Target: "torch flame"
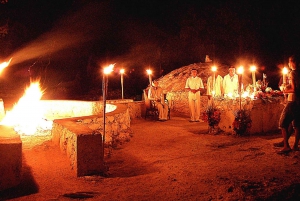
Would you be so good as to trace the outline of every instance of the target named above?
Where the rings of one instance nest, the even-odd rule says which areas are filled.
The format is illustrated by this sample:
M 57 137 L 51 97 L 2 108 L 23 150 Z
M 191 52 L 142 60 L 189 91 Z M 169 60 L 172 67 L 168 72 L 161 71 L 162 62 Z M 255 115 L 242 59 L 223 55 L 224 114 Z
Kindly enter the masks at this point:
M 286 67 L 285 66 L 282 70 L 283 75 L 284 74 L 288 74 L 288 68 Z
M 241 66 L 237 69 L 237 74 L 243 74 L 244 70 L 244 68 L 245 67 Z
M 148 75 L 151 75 L 152 74 L 152 70 L 151 69 L 147 69 L 146 71 Z
M 4 62 L 0 64 L 0 74 L 3 70 L 3 69 L 7 67 L 10 63 L 12 59 L 12 57 L 8 62 Z
M 256 65 L 255 67 L 254 65 L 250 67 L 250 71 L 253 72 L 257 71 L 256 70 Z
M 39 129 L 47 130 L 52 128 L 52 122 L 45 122 L 45 119 L 43 119 L 44 111 L 40 103 L 40 100 L 43 94 L 43 92 L 40 88 L 39 82 L 34 82 L 25 90 L 25 94 L 20 98 L 18 102 L 11 111 L 7 111 L 6 115 L 0 124 L 3 125 L 14 127 L 15 131 L 20 134 L 31 135 L 35 134 Z
M 104 68 L 104 74 L 110 74 L 112 72 L 115 65 L 116 64 L 110 64 L 109 66 Z

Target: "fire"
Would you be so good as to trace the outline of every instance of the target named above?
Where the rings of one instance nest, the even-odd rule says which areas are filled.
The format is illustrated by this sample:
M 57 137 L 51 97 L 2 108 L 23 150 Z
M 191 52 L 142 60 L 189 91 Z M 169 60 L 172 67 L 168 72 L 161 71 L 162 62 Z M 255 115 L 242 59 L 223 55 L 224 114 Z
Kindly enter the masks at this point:
M 10 63 L 12 59 L 12 57 L 8 62 L 4 62 L 0 64 L 0 74 L 3 70 L 3 69 L 7 67 Z
M 14 106 L 11 111 L 7 111 L 5 116 L 3 120 L 2 120 L 0 124 L 8 126 L 13 127 L 17 133 L 27 135 L 31 135 L 35 134 L 38 130 L 47 130 L 51 129 L 52 125 L 52 121 L 47 121 L 44 117 L 44 111 L 41 105 L 40 100 L 44 92 L 41 90 L 39 82 L 33 82 L 25 91 L 25 93 Z

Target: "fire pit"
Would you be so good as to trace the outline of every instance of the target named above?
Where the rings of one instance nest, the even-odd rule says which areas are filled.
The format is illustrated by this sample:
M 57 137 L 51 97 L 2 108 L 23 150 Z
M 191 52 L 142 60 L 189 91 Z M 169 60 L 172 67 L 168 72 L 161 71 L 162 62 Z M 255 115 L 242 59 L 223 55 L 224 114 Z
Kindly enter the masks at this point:
M 34 133 L 32 137 L 37 137 L 40 135 L 48 135 L 54 143 L 58 145 L 63 152 L 65 152 L 70 160 L 70 165 L 76 172 L 77 176 L 82 176 L 102 173 L 106 169 L 103 165 L 102 139 L 103 123 L 103 106 L 101 101 L 88 101 L 66 100 L 39 100 L 39 108 L 43 108 L 43 119 L 49 123 L 51 121 L 51 128 L 42 132 Z M 123 99 L 120 104 L 119 102 L 114 100 L 114 104 L 106 104 L 106 139 L 105 144 L 110 145 L 122 138 L 129 138 L 130 132 L 130 116 L 128 108 Z M 1 133 L 6 135 L 5 139 L 0 140 L 0 148 L 3 143 L 7 145 L 7 149 L 11 149 L 10 141 L 19 148 L 14 150 L 19 153 L 14 155 L 16 163 L 13 164 L 15 172 L 9 175 L 8 174 L 1 176 L 1 183 L 5 183 L 2 181 L 17 181 L 12 184 L 8 184 L 0 187 L 3 189 L 11 187 L 13 185 L 17 185 L 20 178 L 20 174 L 22 161 L 21 157 L 22 147 L 21 139 L 19 134 L 11 128 L 9 128 L 10 132 L 6 130 L 1 129 Z M 1 168 L 6 162 L 2 160 Z M 4 150 L 3 149 L 2 153 L 10 153 Z M 127 100 L 127 102 L 134 102 L 131 100 Z M 13 176 L 14 180 L 11 179 Z

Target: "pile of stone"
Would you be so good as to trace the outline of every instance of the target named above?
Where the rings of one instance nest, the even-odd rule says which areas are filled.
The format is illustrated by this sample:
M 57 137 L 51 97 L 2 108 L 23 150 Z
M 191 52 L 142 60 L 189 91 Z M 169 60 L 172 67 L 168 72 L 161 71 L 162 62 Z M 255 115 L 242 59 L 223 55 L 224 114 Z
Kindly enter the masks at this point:
M 210 75 L 212 75 L 211 67 L 213 66 L 213 63 L 209 62 L 207 63 L 196 63 L 185 66 L 172 71 L 164 76 L 158 79 L 159 85 L 162 87 L 171 107 L 171 110 L 186 114 L 189 114 L 189 109 L 187 97 L 187 93 L 185 90 L 185 84 L 187 79 L 190 75 L 192 69 L 198 69 L 198 75 L 202 80 L 205 87 L 206 87 L 207 80 Z M 222 77 L 228 73 L 228 67 L 230 66 L 224 65 L 217 65 L 218 72 Z M 207 97 L 202 93 L 201 104 L 201 109 L 202 113 L 206 108 L 207 104 Z
M 213 66 L 213 63 L 208 62 L 210 63 L 196 63 L 185 66 L 172 71 L 164 76 L 158 79 L 159 83 L 160 86 L 164 89 L 166 93 L 169 92 L 173 92 L 184 91 L 185 84 L 186 80 L 190 75 L 192 69 L 197 69 L 198 71 L 198 75 L 202 80 L 204 85 L 206 86 L 207 80 L 207 78 L 211 75 L 212 75 L 211 67 Z M 222 77 L 228 73 L 228 67 L 230 66 L 224 65 L 218 65 L 217 68 L 218 68 L 218 72 Z

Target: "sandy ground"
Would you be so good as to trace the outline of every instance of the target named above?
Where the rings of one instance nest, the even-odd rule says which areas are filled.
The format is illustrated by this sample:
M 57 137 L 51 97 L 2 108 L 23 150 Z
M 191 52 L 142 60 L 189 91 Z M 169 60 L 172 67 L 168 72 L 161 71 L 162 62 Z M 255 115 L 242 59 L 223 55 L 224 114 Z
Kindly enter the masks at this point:
M 109 169 L 106 176 L 89 176 L 77 178 L 74 171 L 70 167 L 67 157 L 55 146 L 51 142 L 51 137 L 22 137 L 23 145 L 23 175 L 21 184 L 17 187 L 0 192 L 0 200 L 81 200 L 194 200 L 299 200 L 300 172 L 299 162 L 300 152 L 293 152 L 283 156 L 275 153 L 280 148 L 274 148 L 272 144 L 281 140 L 280 132 L 266 135 L 241 137 L 222 134 L 215 135 L 207 133 L 207 123 L 188 123 L 188 118 L 177 114 L 171 114 L 171 120 L 164 122 L 140 119 L 133 120 L 131 128 L 133 132 L 133 136 L 129 142 L 119 145 L 105 161 Z

